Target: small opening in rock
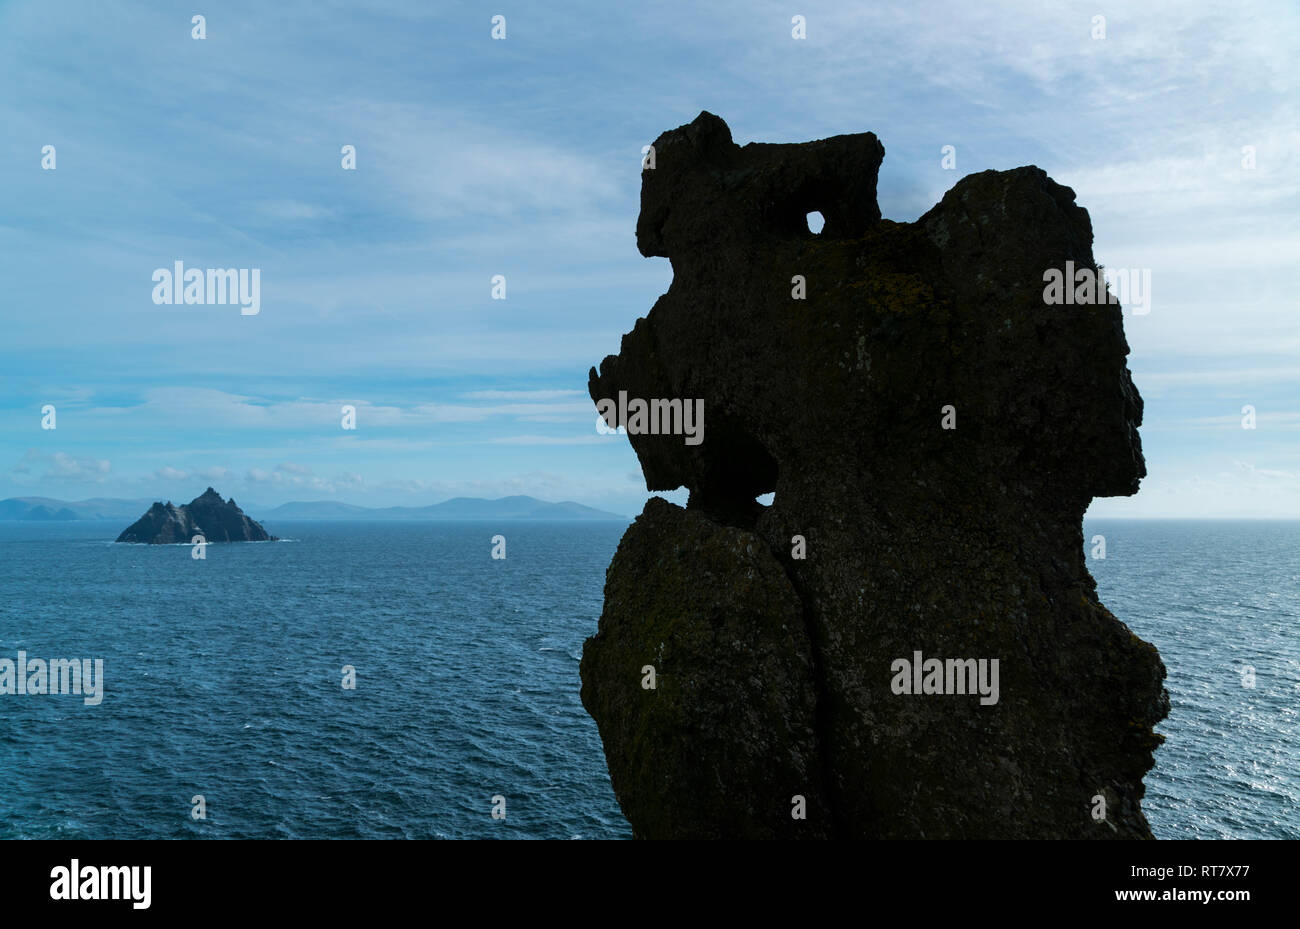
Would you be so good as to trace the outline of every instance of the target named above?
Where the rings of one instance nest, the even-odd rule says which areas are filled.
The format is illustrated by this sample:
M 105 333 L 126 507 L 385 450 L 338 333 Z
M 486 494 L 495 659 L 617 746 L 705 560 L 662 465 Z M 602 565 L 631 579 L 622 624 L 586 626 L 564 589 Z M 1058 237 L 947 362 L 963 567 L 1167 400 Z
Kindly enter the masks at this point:
M 760 495 L 755 498 L 757 503 L 763 506 L 771 506 L 774 502 L 775 493 L 769 493 Z
M 809 231 L 814 234 L 818 234 L 822 232 L 824 225 L 824 218 L 820 212 L 814 211 L 808 213 L 806 218 Z

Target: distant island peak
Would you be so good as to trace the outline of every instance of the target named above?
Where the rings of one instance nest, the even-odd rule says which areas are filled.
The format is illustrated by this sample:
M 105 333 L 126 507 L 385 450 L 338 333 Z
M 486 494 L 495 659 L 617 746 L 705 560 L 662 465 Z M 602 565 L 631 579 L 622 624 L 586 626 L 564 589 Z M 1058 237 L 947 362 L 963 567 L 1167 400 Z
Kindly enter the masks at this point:
M 248 517 L 236 504 L 233 497 L 227 501 L 211 486 L 188 504 L 178 507 L 171 503 L 154 502 L 142 517 L 122 532 L 115 541 L 122 543 L 153 544 L 191 543 L 195 536 L 201 536 L 206 542 L 279 541 L 265 530 L 260 523 Z

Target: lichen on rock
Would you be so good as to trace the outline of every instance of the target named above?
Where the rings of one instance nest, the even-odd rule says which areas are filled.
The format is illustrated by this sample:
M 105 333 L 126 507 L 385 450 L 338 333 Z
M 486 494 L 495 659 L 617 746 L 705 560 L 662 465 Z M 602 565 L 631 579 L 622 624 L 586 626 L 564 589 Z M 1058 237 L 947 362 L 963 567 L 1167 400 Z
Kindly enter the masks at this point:
M 591 397 L 702 398 L 708 421 L 702 444 L 689 445 L 678 435 L 629 431 L 650 490 L 690 489 L 686 509 L 653 497 L 624 537 L 607 574 L 604 612 L 581 660 L 582 700 L 600 728 L 614 789 L 636 835 L 644 837 L 1151 837 L 1139 803 L 1158 737 L 1151 728 L 1169 711 L 1161 658 L 1101 604 L 1084 560 L 1082 517 L 1093 497 L 1134 494 L 1145 471 L 1138 433 L 1143 406 L 1127 367 L 1120 305 L 1048 305 L 1043 298 L 1043 271 L 1066 265 L 1095 270 L 1090 220 L 1071 192 L 1034 166 L 967 176 L 914 224 L 882 220 L 875 193 L 884 148 L 871 132 L 799 144 L 737 146 L 722 119 L 706 113 L 655 141 L 655 168 L 644 171 L 637 244 L 644 255 L 670 258 L 673 284 L 589 378 Z M 898 694 L 891 687 L 891 662 L 915 655 L 1000 661 L 1000 698 L 992 706 L 962 694 Z M 804 216 L 815 209 L 826 219 L 820 234 L 809 232 Z M 646 665 L 656 668 L 655 689 L 642 685 Z

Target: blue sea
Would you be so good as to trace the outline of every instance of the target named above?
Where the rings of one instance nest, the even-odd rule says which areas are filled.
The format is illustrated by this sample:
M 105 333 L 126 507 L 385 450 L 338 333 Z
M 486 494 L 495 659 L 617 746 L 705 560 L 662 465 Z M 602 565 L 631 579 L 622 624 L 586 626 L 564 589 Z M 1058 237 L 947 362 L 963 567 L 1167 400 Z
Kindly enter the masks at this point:
M 1085 522 L 1085 551 L 1103 603 L 1138 635 L 1158 647 L 1166 667 L 1171 715 L 1156 728 L 1167 740 L 1155 753 L 1156 765 L 1147 776 L 1143 806 L 1156 838 L 1300 838 L 1300 521 L 1151 521 L 1089 520 Z M 1106 538 L 1106 559 L 1093 559 L 1091 539 L 1099 534 Z
M 578 667 L 583 642 L 596 629 L 606 568 L 625 526 L 620 523 L 272 523 L 267 528 L 288 542 L 207 546 L 206 560 L 192 559 L 190 547 L 112 545 L 118 526 L 104 523 L 8 523 L 0 523 L 0 657 L 103 658 L 104 702 L 87 707 L 79 696 L 0 696 L 0 838 L 623 838 L 631 835 L 611 790 L 596 727 L 580 705 Z M 1300 743 L 1297 739 L 1300 669 L 1300 523 L 1093 521 L 1084 536 L 1105 535 L 1106 559 L 1088 559 L 1105 603 L 1137 633 L 1158 646 L 1168 667 L 1172 708 L 1144 807 L 1158 838 L 1300 837 Z M 491 559 L 492 536 L 506 536 L 506 559 Z M 356 668 L 355 690 L 342 687 L 344 665 Z M 208 818 L 190 815 L 200 795 Z

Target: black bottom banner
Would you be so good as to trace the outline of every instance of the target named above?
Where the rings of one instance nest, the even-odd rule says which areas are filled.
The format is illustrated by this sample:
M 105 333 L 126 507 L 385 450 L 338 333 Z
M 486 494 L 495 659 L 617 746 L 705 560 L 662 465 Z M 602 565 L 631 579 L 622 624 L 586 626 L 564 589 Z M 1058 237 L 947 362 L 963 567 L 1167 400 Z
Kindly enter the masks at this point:
M 569 906 L 644 919 L 681 900 L 703 910 L 743 911 L 749 903 L 771 916 L 774 908 L 819 912 L 849 906 L 868 912 L 880 904 L 922 904 L 930 916 L 950 910 L 1006 915 L 1103 909 L 1180 912 L 1196 906 L 1229 921 L 1260 902 L 1277 906 L 1290 897 L 1289 874 L 1295 846 L 1288 842 L 1123 842 L 1111 843 L 985 842 L 817 843 L 376 842 L 320 841 L 264 842 L 29 841 L 0 843 L 0 883 L 6 916 L 36 910 L 77 918 L 113 912 L 131 919 L 184 913 L 321 915 L 378 914 L 430 903 L 489 907 L 495 916 L 517 909 L 537 915 L 568 899 Z

